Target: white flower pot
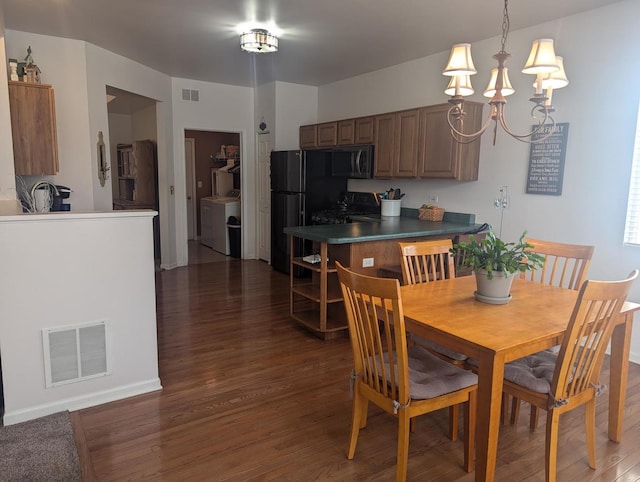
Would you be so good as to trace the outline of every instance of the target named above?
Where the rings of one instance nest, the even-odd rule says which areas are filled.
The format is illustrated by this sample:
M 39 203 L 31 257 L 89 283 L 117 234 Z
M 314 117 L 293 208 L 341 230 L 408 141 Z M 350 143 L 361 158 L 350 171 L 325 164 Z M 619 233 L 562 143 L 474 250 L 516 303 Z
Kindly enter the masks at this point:
M 478 301 L 493 304 L 504 304 L 509 302 L 511 298 L 510 291 L 515 274 L 510 274 L 506 276 L 501 272 L 493 272 L 492 279 L 488 279 L 486 270 L 479 270 L 475 273 L 477 284 L 477 291 L 474 293 Z

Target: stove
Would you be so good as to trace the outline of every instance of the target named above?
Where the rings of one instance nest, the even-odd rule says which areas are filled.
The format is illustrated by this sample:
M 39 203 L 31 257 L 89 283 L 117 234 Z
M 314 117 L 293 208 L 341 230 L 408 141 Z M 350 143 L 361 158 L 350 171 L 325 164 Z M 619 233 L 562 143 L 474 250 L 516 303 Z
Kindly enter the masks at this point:
M 364 192 L 347 192 L 342 201 L 339 203 L 337 208 L 318 211 L 311 214 L 311 222 L 316 225 L 323 224 L 345 224 L 353 222 L 352 217 L 357 216 L 380 215 L 380 207 L 376 193 Z

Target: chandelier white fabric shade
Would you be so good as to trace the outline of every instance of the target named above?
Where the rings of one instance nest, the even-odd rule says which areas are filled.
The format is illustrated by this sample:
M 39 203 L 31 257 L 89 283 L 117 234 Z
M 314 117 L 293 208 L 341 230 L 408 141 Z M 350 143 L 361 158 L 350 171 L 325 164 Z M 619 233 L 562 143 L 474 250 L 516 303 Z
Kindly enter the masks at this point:
M 255 53 L 263 53 L 276 52 L 278 49 L 278 38 L 265 29 L 253 29 L 247 32 L 246 32 L 241 35 L 241 42 L 240 42 L 242 50 Z
M 488 85 L 486 89 L 483 94 L 486 97 L 492 98 L 496 92 L 496 85 L 499 69 L 494 67 L 491 71 L 491 77 Z M 501 92 L 504 97 L 511 95 L 515 92 L 510 82 L 508 75 L 508 68 L 505 67 L 502 72 L 503 80 L 502 88 Z
M 556 89 L 563 88 L 569 84 L 564 68 L 563 58 L 560 56 L 556 57 L 557 64 L 559 68 L 555 71 L 547 74 L 543 76 L 542 81 L 542 89 L 550 89 L 548 88 Z M 537 87 L 537 79 L 534 83 L 534 87 L 538 88 Z
M 457 76 L 452 76 L 450 81 L 445 92 L 448 95 L 452 96 L 456 95 L 465 96 L 469 96 L 473 94 L 474 90 L 471 85 L 470 76 L 468 75 L 455 75 Z
M 526 74 L 537 74 L 542 73 L 544 74 L 556 71 L 559 69 L 554 48 L 554 43 L 552 39 L 538 39 L 533 42 L 531 50 L 522 72 Z
M 473 75 L 477 73 L 477 70 L 475 69 L 471 55 L 471 45 L 467 43 L 453 45 L 448 63 L 443 72 L 445 76 Z

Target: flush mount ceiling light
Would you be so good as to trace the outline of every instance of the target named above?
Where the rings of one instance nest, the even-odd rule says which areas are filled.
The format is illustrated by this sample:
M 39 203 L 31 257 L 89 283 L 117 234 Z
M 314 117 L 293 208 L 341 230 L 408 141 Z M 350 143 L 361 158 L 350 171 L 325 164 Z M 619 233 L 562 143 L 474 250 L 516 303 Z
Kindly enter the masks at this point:
M 531 51 L 522 72 L 537 75 L 534 84 L 535 92 L 529 100 L 534 104 L 530 115 L 537 120 L 537 125 L 528 134 L 516 134 L 509 129 L 504 118 L 505 97 L 515 92 L 508 78 L 508 69 L 504 66 L 505 61 L 512 56 L 504 50 L 509 30 L 508 0 L 505 0 L 503 14 L 501 50 L 492 57 L 498 62 L 498 66 L 491 71 L 491 80 L 483 95 L 490 98 L 489 103 L 491 108 L 489 117 L 478 132 L 467 134 L 462 132 L 464 113 L 463 97 L 474 93 L 469 76 L 477 74 L 471 55 L 469 43 L 457 44 L 452 47 L 448 64 L 442 74 L 451 77 L 445 93 L 452 96 L 449 101 L 452 105 L 449 110 L 447 118 L 453 138 L 460 143 L 468 143 L 480 137 L 494 120 L 494 146 L 498 125 L 509 135 L 520 141 L 530 143 L 542 142 L 553 133 L 555 122 L 551 114 L 554 110 L 551 104 L 552 90 L 565 87 L 569 83 L 564 70 L 562 58 L 556 56 L 552 39 L 538 39 L 533 42 Z
M 263 53 L 276 52 L 278 49 L 278 38 L 267 30 L 265 29 L 255 28 L 246 32 L 241 35 L 241 47 L 244 51 L 256 53 Z

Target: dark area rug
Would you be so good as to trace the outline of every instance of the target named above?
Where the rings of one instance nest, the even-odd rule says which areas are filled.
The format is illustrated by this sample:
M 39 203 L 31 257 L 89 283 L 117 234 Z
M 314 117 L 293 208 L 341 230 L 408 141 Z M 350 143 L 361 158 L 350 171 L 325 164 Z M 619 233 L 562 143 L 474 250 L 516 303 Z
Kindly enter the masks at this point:
M 54 414 L 25 422 L 0 428 L 0 481 L 66 481 L 82 481 L 78 456 L 74 440 L 73 429 L 68 411 Z

